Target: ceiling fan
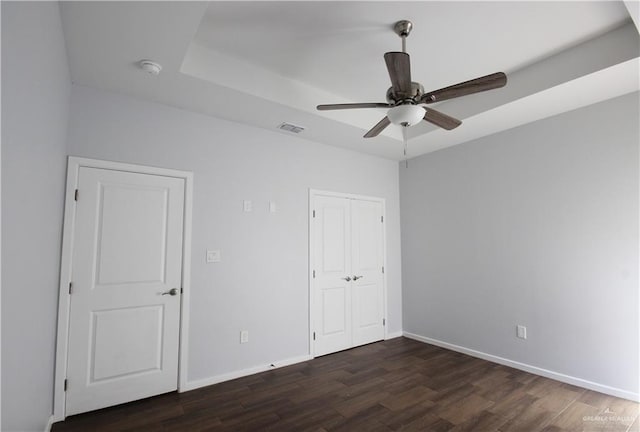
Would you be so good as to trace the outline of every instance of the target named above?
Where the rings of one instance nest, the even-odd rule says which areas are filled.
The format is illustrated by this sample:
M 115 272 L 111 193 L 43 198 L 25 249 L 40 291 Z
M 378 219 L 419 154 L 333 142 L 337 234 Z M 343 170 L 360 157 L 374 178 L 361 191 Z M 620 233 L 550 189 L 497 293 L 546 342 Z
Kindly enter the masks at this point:
M 392 85 L 387 91 L 386 95 L 387 103 L 358 103 L 317 105 L 317 110 L 330 110 L 368 108 L 389 108 L 386 116 L 363 136 L 369 138 L 377 136 L 391 123 L 405 127 L 413 126 L 423 120 L 445 129 L 450 130 L 460 126 L 461 121 L 431 108 L 426 108 L 425 105 L 471 94 L 503 87 L 507 82 L 507 77 L 503 72 L 499 72 L 443 88 L 435 91 L 425 92 L 422 84 L 411 81 L 410 62 L 410 57 L 406 50 L 406 39 L 414 26 L 409 20 L 400 20 L 394 26 L 394 31 L 402 40 L 402 52 L 388 52 L 384 54 L 384 58 Z

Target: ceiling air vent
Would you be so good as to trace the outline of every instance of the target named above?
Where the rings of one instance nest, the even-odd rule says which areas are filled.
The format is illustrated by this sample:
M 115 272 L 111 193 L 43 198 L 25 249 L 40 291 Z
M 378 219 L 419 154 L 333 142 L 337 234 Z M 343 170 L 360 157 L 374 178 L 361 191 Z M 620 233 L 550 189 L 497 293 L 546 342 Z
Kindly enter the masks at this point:
M 278 124 L 278 128 L 282 130 L 298 134 L 305 130 L 305 127 L 294 125 L 286 122 L 279 125 Z

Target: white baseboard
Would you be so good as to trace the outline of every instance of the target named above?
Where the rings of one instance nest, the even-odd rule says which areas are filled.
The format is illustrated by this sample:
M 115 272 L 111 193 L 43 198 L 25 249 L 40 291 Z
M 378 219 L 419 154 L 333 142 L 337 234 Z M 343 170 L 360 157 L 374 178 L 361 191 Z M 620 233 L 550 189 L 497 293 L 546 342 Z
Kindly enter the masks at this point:
M 48 420 L 44 430 L 44 432 L 50 432 L 53 424 L 55 420 L 53 415 L 51 415 Z
M 404 331 L 403 335 L 408 338 L 447 349 L 465 354 L 492 362 L 500 364 L 541 376 L 606 394 L 638 402 L 640 401 L 640 394 L 583 379 L 567 375 L 508 359 L 460 346 Z
M 313 359 L 311 355 L 302 356 L 291 358 L 270 364 L 262 365 L 254 367 L 202 379 L 191 381 L 187 381 L 185 385 L 179 389 L 179 392 L 187 391 L 239 378 L 262 372 L 279 368 L 306 361 Z
M 393 339 L 396 338 L 401 337 L 403 336 L 403 332 L 402 330 L 400 331 L 387 333 L 385 340 Z

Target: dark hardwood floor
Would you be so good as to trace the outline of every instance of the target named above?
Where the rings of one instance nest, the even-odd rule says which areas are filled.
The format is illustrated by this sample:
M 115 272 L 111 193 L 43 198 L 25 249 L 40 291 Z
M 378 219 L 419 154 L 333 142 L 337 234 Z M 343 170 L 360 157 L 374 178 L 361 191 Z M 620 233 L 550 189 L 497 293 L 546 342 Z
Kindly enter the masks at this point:
M 303 431 L 429 431 L 518 432 L 639 431 L 638 404 L 555 381 L 408 339 L 398 338 L 322 357 L 306 362 L 180 394 L 172 393 L 72 417 L 63 422 L 54 424 L 52 431 Z

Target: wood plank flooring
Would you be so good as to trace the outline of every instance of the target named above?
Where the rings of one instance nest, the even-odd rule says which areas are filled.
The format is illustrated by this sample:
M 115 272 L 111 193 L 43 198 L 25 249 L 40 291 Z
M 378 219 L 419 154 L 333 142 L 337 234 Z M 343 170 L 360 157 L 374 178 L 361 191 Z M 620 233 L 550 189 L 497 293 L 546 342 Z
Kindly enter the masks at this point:
M 180 394 L 172 393 L 72 417 L 53 426 L 52 432 L 79 431 L 235 431 L 355 431 L 372 432 L 381 431 L 520 432 L 639 431 L 638 404 L 555 381 L 405 338 L 397 338 L 322 357 L 306 362 Z

